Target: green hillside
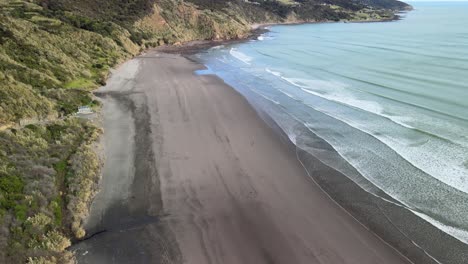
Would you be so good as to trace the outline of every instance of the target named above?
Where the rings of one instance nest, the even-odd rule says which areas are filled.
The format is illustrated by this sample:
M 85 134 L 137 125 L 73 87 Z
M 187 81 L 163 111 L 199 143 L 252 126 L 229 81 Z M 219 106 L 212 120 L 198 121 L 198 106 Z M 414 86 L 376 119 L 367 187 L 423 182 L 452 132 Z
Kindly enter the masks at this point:
M 42 119 L 58 117 L 69 114 L 79 105 L 90 103 L 88 92 L 104 82 L 108 68 L 148 47 L 200 39 L 221 39 L 240 38 L 247 35 L 252 23 L 278 22 L 357 20 L 393 18 L 393 12 L 389 10 L 379 10 L 380 7 L 402 9 L 407 6 L 403 3 L 391 0 L 363 0 L 358 2 L 339 0 L 301 0 L 297 1 L 287 0 L 216 1 L 212 0 L 188 0 L 184 1 L 168 0 L 137 0 L 133 1 L 111 0 L 102 1 L 84 0 L 56 0 L 14 1 L 0 0 L 0 63 L 2 70 L 0 77 L 0 84 L 6 88 L 1 90 L 0 119 L 0 127 L 13 126 L 24 119 Z M 375 7 L 369 4 L 375 2 Z
M 85 234 L 81 226 L 96 187 L 101 162 L 92 149 L 101 131 L 91 122 L 75 118 L 73 114 L 79 106 L 86 105 L 99 109 L 99 103 L 93 99 L 91 91 L 104 84 L 110 68 L 148 48 L 166 44 L 172 44 L 194 40 L 235 39 L 246 37 L 250 32 L 252 24 L 265 23 L 393 19 L 395 10 L 409 9 L 409 5 L 393 0 L 248 0 L 219 1 L 213 0 L 40 0 L 0 0 L 0 230 L 0 263 L 73 263 L 73 257 L 66 249 L 73 239 L 81 239 Z

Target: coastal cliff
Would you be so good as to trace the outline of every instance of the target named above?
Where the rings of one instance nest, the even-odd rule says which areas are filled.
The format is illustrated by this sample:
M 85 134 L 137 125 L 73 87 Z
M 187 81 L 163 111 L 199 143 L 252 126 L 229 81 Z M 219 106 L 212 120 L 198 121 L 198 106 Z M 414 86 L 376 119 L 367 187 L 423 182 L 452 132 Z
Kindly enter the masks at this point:
M 98 178 L 100 162 L 92 146 L 99 136 L 100 130 L 93 122 L 73 117 L 78 107 L 83 106 L 99 111 L 99 102 L 93 98 L 91 91 L 104 84 L 111 68 L 146 49 L 163 45 L 171 45 L 196 40 L 224 40 L 245 38 L 249 35 L 253 24 L 340 21 L 374 21 L 395 19 L 396 12 L 411 9 L 409 5 L 393 0 L 358 0 L 354 1 L 336 0 L 249 0 L 242 1 L 178 0 L 137 0 L 133 1 L 111 0 L 100 1 L 88 0 L 0 0 L 0 213 L 0 263 L 62 263 L 73 262 L 73 257 L 66 250 L 73 239 L 82 239 L 85 235 L 81 225 L 94 192 Z

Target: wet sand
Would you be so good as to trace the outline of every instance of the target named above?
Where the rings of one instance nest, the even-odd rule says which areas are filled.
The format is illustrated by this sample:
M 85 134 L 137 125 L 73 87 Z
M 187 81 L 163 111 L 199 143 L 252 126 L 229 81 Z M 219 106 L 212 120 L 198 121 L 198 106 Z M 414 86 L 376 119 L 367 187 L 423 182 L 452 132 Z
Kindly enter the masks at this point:
M 100 191 L 92 205 L 91 214 L 86 227 L 90 238 L 74 246 L 79 263 L 277 263 L 410 263 L 407 259 L 365 227 L 339 206 L 308 176 L 298 159 L 296 151 L 260 118 L 257 113 L 239 93 L 214 76 L 196 76 L 193 71 L 204 67 L 179 55 L 150 52 L 126 63 L 114 72 L 107 86 L 97 91 L 103 102 L 105 150 L 106 159 Z M 321 170 L 335 178 L 339 173 L 326 167 Z

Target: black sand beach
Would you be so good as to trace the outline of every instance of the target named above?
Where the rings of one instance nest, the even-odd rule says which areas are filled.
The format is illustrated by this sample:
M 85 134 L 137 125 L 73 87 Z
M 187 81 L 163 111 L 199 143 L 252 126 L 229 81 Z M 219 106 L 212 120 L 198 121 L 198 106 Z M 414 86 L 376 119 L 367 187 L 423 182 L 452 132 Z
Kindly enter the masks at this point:
M 311 180 L 298 160 L 294 149 L 267 125 L 241 95 L 214 76 L 197 76 L 192 72 L 203 67 L 179 55 L 150 52 L 123 65 L 114 72 L 108 84 L 98 92 L 104 103 L 103 118 L 105 133 L 104 140 L 106 160 L 100 192 L 94 201 L 87 227 L 90 238 L 74 246 L 79 263 L 408 263 L 407 259 L 362 225 L 332 200 Z M 315 171 L 334 177 L 340 174 L 317 163 Z

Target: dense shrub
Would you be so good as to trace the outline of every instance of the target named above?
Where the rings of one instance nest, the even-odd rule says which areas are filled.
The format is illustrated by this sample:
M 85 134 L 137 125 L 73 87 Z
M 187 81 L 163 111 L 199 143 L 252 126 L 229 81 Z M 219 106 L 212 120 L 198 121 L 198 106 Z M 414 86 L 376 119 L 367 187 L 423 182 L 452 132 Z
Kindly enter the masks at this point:
M 0 233 L 9 238 L 7 243 L 0 241 L 0 250 L 5 256 L 0 255 L 0 263 L 25 263 L 28 259 L 32 263 L 40 263 L 44 261 L 62 263 L 69 258 L 68 253 L 63 250 L 70 245 L 69 237 L 80 236 L 82 220 L 86 213 L 94 191 L 99 172 L 100 164 L 91 146 L 99 134 L 99 129 L 87 122 L 73 118 L 59 121 L 46 125 L 28 125 L 20 130 L 0 132 L 0 206 L 1 210 L 0 219 Z

